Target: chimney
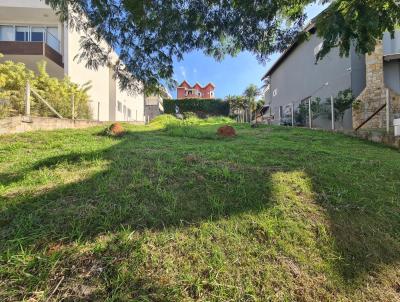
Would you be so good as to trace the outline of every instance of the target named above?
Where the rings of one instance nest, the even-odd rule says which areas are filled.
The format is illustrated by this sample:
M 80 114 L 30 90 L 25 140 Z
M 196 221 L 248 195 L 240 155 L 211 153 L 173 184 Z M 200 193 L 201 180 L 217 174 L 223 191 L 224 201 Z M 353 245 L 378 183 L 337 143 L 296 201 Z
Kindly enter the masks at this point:
M 370 54 L 365 54 L 366 70 L 366 87 L 357 98 L 359 105 L 353 107 L 353 127 L 355 128 L 367 119 L 382 105 L 386 103 L 386 89 L 384 81 L 383 52 L 383 48 L 382 41 L 379 41 L 376 46 L 374 51 Z M 365 125 L 366 128 L 382 128 L 385 124 L 385 112 L 383 110 L 378 114 Z
M 381 40 L 376 46 L 375 50 L 370 54 L 366 54 L 365 58 L 366 64 L 366 88 L 379 90 L 385 88 L 384 80 L 383 63 L 383 46 Z

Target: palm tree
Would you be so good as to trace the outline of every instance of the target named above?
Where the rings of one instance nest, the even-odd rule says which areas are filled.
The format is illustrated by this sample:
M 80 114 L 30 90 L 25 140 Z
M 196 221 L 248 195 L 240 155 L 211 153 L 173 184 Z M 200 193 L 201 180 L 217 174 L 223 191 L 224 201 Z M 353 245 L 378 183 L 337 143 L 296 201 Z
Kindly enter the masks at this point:
M 245 108 L 245 104 L 246 102 L 243 96 L 236 96 L 228 95 L 225 99 L 230 105 L 230 107 L 231 113 L 236 115 L 239 117 L 244 112 Z
M 243 94 L 244 97 L 246 101 L 246 106 L 249 110 L 249 115 L 251 121 L 251 112 L 256 110 L 256 99 L 261 93 L 260 89 L 255 85 L 254 84 L 250 84 L 245 90 Z

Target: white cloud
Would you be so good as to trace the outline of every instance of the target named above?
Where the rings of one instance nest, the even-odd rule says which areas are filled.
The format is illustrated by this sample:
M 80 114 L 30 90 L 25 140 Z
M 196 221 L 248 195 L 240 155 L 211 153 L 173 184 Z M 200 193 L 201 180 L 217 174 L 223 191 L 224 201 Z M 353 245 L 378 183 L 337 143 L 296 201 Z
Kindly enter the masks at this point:
M 186 78 L 186 70 L 184 66 L 180 66 L 180 71 L 183 78 Z

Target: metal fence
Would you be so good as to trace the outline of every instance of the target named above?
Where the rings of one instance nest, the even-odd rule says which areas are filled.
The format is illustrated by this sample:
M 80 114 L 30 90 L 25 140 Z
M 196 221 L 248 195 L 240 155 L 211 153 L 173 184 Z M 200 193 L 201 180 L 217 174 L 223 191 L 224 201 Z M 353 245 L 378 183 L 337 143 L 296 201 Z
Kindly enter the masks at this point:
M 283 106 L 272 106 L 269 113 L 271 117 L 271 123 L 287 126 L 293 126 L 315 128 L 322 128 L 329 129 L 344 128 L 343 122 L 344 114 L 350 114 L 347 112 L 343 113 L 339 113 L 334 104 L 334 99 L 333 97 L 323 100 L 317 97 L 310 97 L 300 101 L 296 101 Z
M 333 96 L 327 98 L 309 97 L 300 101 L 295 101 L 282 106 L 271 106 L 266 114 L 268 122 L 272 124 L 287 126 L 292 126 L 312 128 L 316 128 L 334 130 L 353 129 L 352 111 L 354 99 L 349 97 L 348 101 L 342 101 L 345 97 L 342 95 L 341 97 Z M 386 102 L 382 102 L 382 105 L 378 108 L 365 114 L 364 121 L 354 129 L 377 129 L 376 124 L 379 124 L 378 128 L 388 133 L 393 133 L 395 126 L 400 123 L 400 101 L 389 94 L 389 90 L 387 90 Z M 363 103 L 358 110 L 363 112 L 366 111 L 368 106 Z M 368 127 L 372 124 L 368 124 L 372 119 L 376 119 L 373 127 Z

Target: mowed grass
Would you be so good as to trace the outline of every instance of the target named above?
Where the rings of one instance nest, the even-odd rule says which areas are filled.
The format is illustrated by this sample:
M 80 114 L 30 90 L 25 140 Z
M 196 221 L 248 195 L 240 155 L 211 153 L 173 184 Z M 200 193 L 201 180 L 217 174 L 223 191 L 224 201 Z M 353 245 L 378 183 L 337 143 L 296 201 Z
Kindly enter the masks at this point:
M 0 137 L 0 301 L 400 301 L 400 152 L 383 146 L 327 132 L 279 127 L 263 127 L 253 129 L 246 125 L 233 125 L 238 133 L 237 137 L 221 139 L 215 135 L 219 120 L 206 123 L 190 123 L 170 125 L 164 129 L 161 122 L 148 126 L 125 126 L 130 130 L 124 137 L 115 139 L 99 135 L 101 128 L 28 133 Z

